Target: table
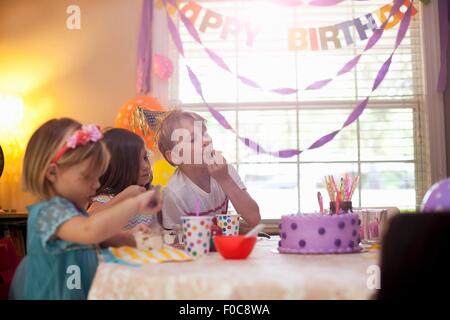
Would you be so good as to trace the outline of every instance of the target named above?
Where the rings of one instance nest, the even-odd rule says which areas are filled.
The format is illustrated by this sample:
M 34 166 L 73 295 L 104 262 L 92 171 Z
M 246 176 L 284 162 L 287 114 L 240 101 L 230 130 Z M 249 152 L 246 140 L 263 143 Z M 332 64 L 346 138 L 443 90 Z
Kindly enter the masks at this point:
M 17 252 L 18 256 L 23 257 L 26 253 L 27 224 L 28 213 L 24 212 L 0 212 L 0 239 L 6 235 L 10 235 L 12 239 Z
M 6 219 L 23 220 L 28 218 L 28 213 L 24 212 L 10 213 L 5 213 L 0 211 L 0 220 Z
M 378 250 L 349 254 L 321 255 L 297 255 L 276 253 L 276 248 L 280 237 L 273 237 L 269 239 L 259 239 L 251 255 L 245 260 L 224 260 L 217 252 L 190 262 L 185 262 L 145 265 L 137 268 L 113 263 L 100 263 L 88 296 L 89 299 L 199 299 L 203 300 L 214 299 L 356 299 L 369 299 L 376 293 L 376 289 L 368 289 L 367 280 L 371 275 L 368 271 L 369 266 L 377 265 L 379 257 Z

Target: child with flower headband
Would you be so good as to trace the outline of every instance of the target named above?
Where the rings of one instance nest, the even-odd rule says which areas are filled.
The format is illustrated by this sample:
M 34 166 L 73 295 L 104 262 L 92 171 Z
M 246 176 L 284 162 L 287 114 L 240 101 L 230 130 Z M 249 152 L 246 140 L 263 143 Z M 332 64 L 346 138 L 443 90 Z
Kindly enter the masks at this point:
M 100 185 L 99 178 L 107 168 L 110 154 L 101 139 L 102 135 L 98 127 L 91 125 L 84 126 L 73 120 L 65 118 L 50 120 L 44 124 L 32 135 L 25 152 L 23 172 L 23 181 L 25 189 L 40 198 L 40 202 L 28 207 L 27 254 L 16 271 L 9 296 L 15 299 L 86 299 L 97 265 L 96 245 L 117 234 L 125 223 L 138 212 L 154 214 L 161 209 L 161 200 L 154 190 L 145 192 L 125 200 L 93 216 L 88 216 L 85 207 Z

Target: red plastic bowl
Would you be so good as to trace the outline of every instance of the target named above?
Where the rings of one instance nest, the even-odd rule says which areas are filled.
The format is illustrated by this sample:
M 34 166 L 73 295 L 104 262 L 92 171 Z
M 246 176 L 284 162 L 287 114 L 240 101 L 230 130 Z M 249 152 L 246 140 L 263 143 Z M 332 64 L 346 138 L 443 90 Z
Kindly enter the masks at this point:
M 215 246 L 223 258 L 228 259 L 244 259 L 248 257 L 252 250 L 256 242 L 256 237 L 246 237 L 242 235 L 238 236 L 214 236 L 214 242 Z

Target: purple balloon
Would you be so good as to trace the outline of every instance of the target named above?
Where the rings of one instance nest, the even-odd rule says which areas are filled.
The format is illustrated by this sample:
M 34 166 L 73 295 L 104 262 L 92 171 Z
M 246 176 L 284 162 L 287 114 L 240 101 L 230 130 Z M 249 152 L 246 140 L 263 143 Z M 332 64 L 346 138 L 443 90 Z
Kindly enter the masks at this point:
M 447 178 L 436 183 L 429 189 L 423 199 L 421 207 L 421 212 L 444 212 L 442 211 L 450 212 L 450 178 Z

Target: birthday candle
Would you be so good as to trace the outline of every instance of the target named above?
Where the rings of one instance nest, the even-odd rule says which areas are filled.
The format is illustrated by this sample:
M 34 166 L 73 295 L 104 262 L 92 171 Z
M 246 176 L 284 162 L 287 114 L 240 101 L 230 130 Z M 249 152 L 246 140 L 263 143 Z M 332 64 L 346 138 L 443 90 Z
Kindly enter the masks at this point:
M 321 215 L 323 215 L 323 200 L 322 196 L 320 192 L 317 193 L 317 194 L 319 205 Z
M 339 190 L 337 186 L 337 184 L 334 178 L 334 176 L 331 176 L 332 180 L 335 190 L 335 192 L 338 192 Z
M 340 207 L 341 196 L 339 191 L 337 191 L 336 202 L 336 214 L 339 215 Z
M 351 201 L 350 197 L 351 181 L 350 176 L 347 174 L 346 173 L 345 180 L 345 191 L 346 199 L 347 201 Z
M 357 176 L 353 178 L 353 181 L 351 190 L 350 195 L 350 199 L 351 199 L 356 188 L 358 184 L 359 180 L 359 176 Z

